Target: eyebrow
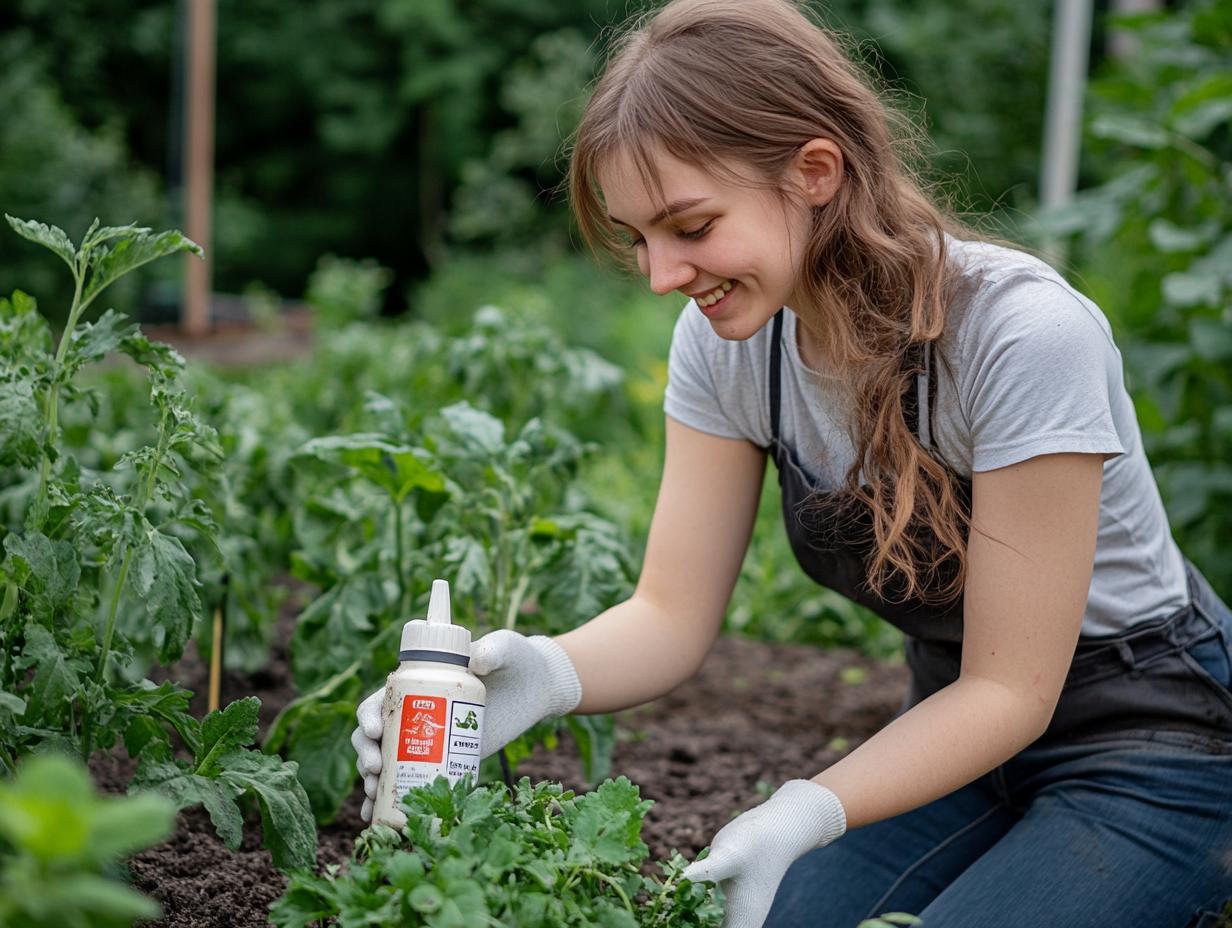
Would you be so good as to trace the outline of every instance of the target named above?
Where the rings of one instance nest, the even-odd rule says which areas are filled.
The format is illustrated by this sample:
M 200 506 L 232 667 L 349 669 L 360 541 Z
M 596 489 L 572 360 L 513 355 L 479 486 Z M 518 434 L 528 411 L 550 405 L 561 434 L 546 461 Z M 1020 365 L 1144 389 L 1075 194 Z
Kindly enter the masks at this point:
M 650 219 L 648 225 L 653 227 L 672 215 L 690 209 L 707 201 L 706 197 L 680 199 L 668 204 L 663 210 Z M 631 225 L 609 214 L 609 219 L 615 223 L 632 229 Z

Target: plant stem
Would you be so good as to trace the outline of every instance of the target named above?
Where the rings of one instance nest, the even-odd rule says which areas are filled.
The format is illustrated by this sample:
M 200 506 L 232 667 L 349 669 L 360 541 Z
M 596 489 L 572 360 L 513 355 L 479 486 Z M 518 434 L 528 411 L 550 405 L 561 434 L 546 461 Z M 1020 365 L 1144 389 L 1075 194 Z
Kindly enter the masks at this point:
M 520 576 L 509 602 L 504 624 L 505 629 L 513 629 L 525 595 L 530 583 L 531 573 L 527 572 Z
M 395 554 L 396 561 L 395 568 L 399 591 L 398 604 L 399 618 L 404 622 L 409 612 L 409 606 L 407 602 L 408 590 L 409 585 L 404 572 L 404 539 L 403 510 L 402 505 L 397 499 L 391 498 L 394 516 Z
M 136 547 L 130 544 L 126 549 L 113 592 L 104 628 L 102 643 L 95 672 L 95 682 L 101 684 L 104 679 L 107 662 L 113 638 L 120 603 Z M 142 484 L 134 507 L 139 516 L 144 517 L 144 513 L 155 488 L 157 475 L 169 443 L 168 414 L 165 409 L 160 419 L 158 443 L 147 480 Z M 86 712 L 82 722 L 83 740 L 83 757 L 88 761 L 92 747 L 92 716 Z
M 58 423 L 58 399 L 60 370 L 77 321 L 86 304 L 82 303 L 81 298 L 84 281 L 84 272 L 79 269 L 74 269 L 75 289 L 68 319 L 57 350 L 51 374 L 52 380 L 48 393 L 44 414 L 48 432 L 47 441 L 54 441 Z M 40 512 L 45 504 L 51 464 L 51 460 L 44 446 L 41 458 L 39 487 L 34 506 L 34 512 Z

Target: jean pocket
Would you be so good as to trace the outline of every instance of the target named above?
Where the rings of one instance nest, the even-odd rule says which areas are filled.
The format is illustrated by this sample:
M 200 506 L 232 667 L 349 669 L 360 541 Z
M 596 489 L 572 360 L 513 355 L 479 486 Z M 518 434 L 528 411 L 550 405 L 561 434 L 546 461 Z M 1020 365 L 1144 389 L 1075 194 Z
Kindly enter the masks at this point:
M 1196 643 L 1186 649 L 1189 655 L 1212 679 L 1226 690 L 1232 691 L 1232 656 L 1221 635 L 1216 635 L 1206 640 Z

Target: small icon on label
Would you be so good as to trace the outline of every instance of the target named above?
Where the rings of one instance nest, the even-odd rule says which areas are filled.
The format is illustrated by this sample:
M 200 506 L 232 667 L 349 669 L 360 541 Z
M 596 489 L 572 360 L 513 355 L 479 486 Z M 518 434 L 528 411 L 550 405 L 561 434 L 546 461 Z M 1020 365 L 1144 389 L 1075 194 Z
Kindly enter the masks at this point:
M 469 710 L 465 718 L 461 720 L 455 717 L 454 722 L 455 727 L 459 729 L 465 729 L 476 730 L 480 727 L 474 710 Z

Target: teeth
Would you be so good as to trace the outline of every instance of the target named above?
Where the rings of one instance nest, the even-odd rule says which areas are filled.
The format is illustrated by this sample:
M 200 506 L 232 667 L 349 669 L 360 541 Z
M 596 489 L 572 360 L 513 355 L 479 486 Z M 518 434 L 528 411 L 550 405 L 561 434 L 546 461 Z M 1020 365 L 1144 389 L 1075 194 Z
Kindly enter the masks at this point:
M 733 285 L 732 281 L 727 280 L 709 294 L 697 300 L 699 306 L 708 307 L 716 303 L 732 289 Z

